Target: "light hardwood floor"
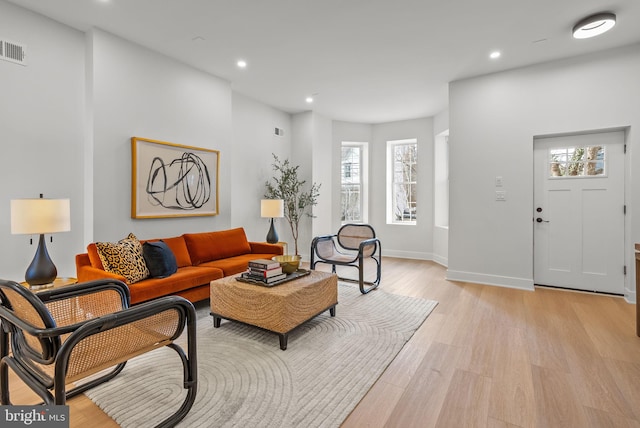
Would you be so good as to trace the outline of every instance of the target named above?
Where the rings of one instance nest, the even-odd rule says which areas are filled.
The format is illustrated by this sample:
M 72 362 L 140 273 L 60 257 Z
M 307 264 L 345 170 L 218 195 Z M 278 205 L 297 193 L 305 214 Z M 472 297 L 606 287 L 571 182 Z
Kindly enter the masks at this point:
M 640 428 L 640 340 L 635 331 L 635 305 L 628 304 L 622 298 L 541 288 L 533 292 L 445 281 L 445 268 L 431 262 L 390 258 L 383 259 L 383 282 L 379 289 L 393 293 L 436 300 L 440 303 L 343 424 L 343 428 L 362 427 L 631 427 Z M 89 400 L 82 396 L 70 400 L 71 427 L 113 427 L 118 426 Z M 26 403 L 29 399 L 24 387 L 14 382 L 12 392 L 14 401 Z

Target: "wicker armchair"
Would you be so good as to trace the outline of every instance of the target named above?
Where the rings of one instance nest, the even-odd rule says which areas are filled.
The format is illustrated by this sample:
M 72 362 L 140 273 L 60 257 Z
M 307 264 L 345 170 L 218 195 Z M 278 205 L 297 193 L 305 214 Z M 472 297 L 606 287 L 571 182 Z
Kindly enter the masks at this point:
M 2 405 L 10 404 L 8 367 L 12 369 L 47 405 L 64 405 L 67 399 L 109 380 L 120 373 L 129 359 L 164 346 L 172 347 L 178 354 L 183 364 L 184 388 L 188 390 L 184 401 L 178 410 L 157 426 L 173 426 L 189 412 L 195 399 L 197 389 L 196 328 L 195 308 L 188 300 L 175 296 L 162 298 L 129 308 L 129 290 L 123 282 L 109 280 L 99 280 L 45 291 L 36 295 L 16 282 L 0 280 L 0 321 L 2 325 L 0 332 L 0 400 Z M 173 342 L 187 327 L 187 354 Z M 97 378 L 67 390 L 69 384 L 96 374 Z
M 341 280 L 358 282 L 361 293 L 365 294 L 379 286 L 381 277 L 381 243 L 376 237 L 373 227 L 366 224 L 346 224 L 341 227 L 336 235 L 330 235 L 315 237 L 311 244 L 311 252 L 310 269 L 315 269 L 317 263 L 332 264 L 332 273 L 336 273 L 336 265 L 357 267 L 358 271 L 358 280 L 340 277 Z M 376 277 L 374 281 L 364 281 L 365 260 L 372 259 L 376 262 Z

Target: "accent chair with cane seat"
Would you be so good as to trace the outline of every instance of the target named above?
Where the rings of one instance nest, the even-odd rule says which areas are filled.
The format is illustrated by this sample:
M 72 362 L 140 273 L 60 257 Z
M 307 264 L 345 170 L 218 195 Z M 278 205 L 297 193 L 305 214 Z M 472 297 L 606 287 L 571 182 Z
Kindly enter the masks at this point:
M 177 296 L 164 297 L 129 307 L 129 290 L 125 284 L 116 280 L 99 280 L 47 290 L 36 294 L 15 282 L 0 280 L 0 353 L 0 395 L 2 405 L 10 405 L 9 382 L 9 368 L 48 405 L 64 405 L 68 399 L 113 378 L 121 372 L 128 360 L 158 348 L 168 346 L 177 352 L 183 367 L 183 386 L 187 391 L 185 399 L 178 409 L 157 426 L 170 427 L 183 419 L 192 407 L 197 391 L 196 327 L 195 309 L 188 300 Z M 187 329 L 187 353 L 174 342 Z M 92 375 L 98 376 L 78 386 L 69 385 Z M 150 405 L 156 400 L 150 397 Z
M 336 274 L 336 266 L 351 266 L 358 268 L 358 280 L 344 277 L 340 277 L 341 280 L 358 282 L 361 293 L 365 294 L 378 287 L 381 279 L 381 244 L 375 233 L 373 227 L 367 224 L 345 224 L 339 229 L 338 234 L 315 237 L 311 244 L 311 254 L 310 267 L 313 271 L 318 263 L 332 264 L 332 272 Z M 376 264 L 376 278 L 372 281 L 364 281 L 365 262 L 368 258 L 374 260 Z

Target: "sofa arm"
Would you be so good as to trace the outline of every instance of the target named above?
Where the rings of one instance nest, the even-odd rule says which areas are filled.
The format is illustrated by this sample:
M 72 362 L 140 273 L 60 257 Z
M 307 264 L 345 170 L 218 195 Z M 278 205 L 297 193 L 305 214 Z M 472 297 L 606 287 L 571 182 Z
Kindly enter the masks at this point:
M 249 242 L 251 249 L 251 253 L 260 254 L 268 254 L 281 255 L 284 253 L 284 249 L 282 245 L 276 244 L 272 244 L 260 242 Z
M 123 276 L 109 272 L 96 268 L 89 266 L 77 266 L 77 276 L 78 282 L 84 282 L 96 280 L 101 279 L 111 279 L 121 281 L 127 284 L 127 280 Z

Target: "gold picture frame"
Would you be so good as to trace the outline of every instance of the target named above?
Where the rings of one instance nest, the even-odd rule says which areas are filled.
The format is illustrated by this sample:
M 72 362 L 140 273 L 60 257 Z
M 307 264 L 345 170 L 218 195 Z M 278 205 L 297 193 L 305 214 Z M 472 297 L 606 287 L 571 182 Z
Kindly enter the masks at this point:
M 220 155 L 219 151 L 136 137 L 131 137 L 132 157 L 132 184 L 131 217 L 136 219 L 205 216 L 214 216 L 218 214 L 218 176 Z

